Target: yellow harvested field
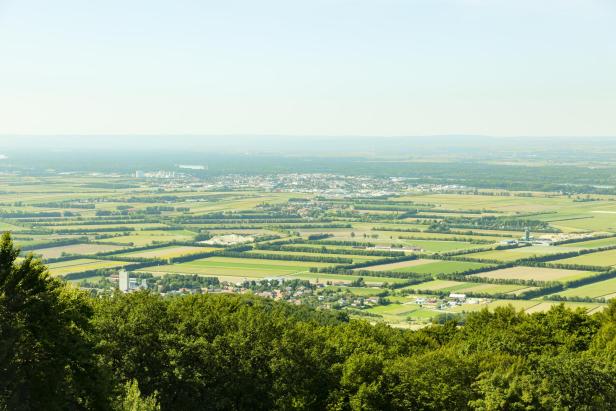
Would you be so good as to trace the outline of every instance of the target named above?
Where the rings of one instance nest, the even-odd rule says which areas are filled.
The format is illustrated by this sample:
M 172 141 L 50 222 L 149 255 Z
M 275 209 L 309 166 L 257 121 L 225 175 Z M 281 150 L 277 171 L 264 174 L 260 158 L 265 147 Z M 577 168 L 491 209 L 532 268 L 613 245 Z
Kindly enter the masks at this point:
M 397 269 L 416 266 L 433 263 L 435 262 L 435 260 L 425 259 L 415 259 L 417 260 L 404 261 L 388 264 L 383 264 L 375 266 L 363 267 L 362 270 L 375 271 L 392 271 Z
M 538 267 L 528 267 L 520 266 L 479 273 L 471 276 L 486 278 L 501 279 L 532 280 L 543 281 L 569 281 L 585 277 L 594 274 L 591 272 L 575 270 L 557 269 Z
M 129 262 L 88 259 L 75 259 L 77 260 L 72 260 L 49 264 L 48 267 L 51 275 L 63 275 L 94 270 L 121 267 L 130 264 Z
M 108 244 L 90 244 L 86 243 L 84 244 L 76 244 L 32 250 L 33 254 L 42 256 L 45 259 L 61 257 L 64 254 L 81 254 L 86 255 L 119 250 L 125 247 Z
M 152 249 L 124 253 L 117 255 L 120 257 L 149 258 L 158 258 L 165 259 L 193 254 L 206 253 L 212 251 L 220 250 L 219 248 L 190 246 L 169 246 L 167 247 L 163 247 Z

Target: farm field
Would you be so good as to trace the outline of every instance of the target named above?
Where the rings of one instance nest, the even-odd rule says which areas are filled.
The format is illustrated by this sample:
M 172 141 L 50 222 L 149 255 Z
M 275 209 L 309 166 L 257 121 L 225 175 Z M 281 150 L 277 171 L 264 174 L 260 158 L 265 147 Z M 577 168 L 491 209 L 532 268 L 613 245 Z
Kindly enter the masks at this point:
M 326 267 L 328 264 L 313 262 L 304 262 L 242 258 L 210 257 L 211 258 L 202 259 L 184 263 L 169 265 L 164 265 L 147 268 L 148 272 L 180 273 L 191 274 L 195 274 L 207 276 L 228 276 L 254 278 L 272 277 L 283 276 L 300 272 L 308 271 L 310 267 Z
M 91 230 L 100 230 L 121 232 L 122 231 L 133 230 L 138 231 L 146 229 L 164 228 L 168 226 L 164 224 L 156 223 L 134 224 L 128 224 L 108 225 L 86 224 L 64 225 L 41 225 L 37 227 L 49 229 L 53 231 L 68 231 Z
M 489 241 L 496 243 L 501 240 L 509 238 L 504 236 L 486 236 L 468 235 L 444 233 L 420 232 L 412 232 L 379 230 L 368 232 L 379 236 L 377 239 L 369 238 L 370 241 L 380 243 L 385 245 L 390 244 L 394 239 L 396 243 L 402 243 L 406 245 L 411 245 L 415 242 L 422 243 L 428 248 L 431 246 L 436 249 L 441 249 L 441 251 L 451 251 L 451 250 L 480 248 L 486 245 L 480 244 L 472 244 L 468 242 L 472 240 Z
M 324 289 L 328 291 L 330 290 L 335 291 L 340 291 L 347 292 L 356 296 L 361 296 L 363 297 L 380 295 L 384 293 L 384 289 L 377 287 L 358 287 L 340 286 L 336 286 L 330 285 L 332 286 L 326 286 Z
M 397 304 L 393 303 L 395 304 L 391 304 L 384 306 L 379 306 L 366 310 L 369 312 L 377 314 L 396 315 L 394 316 L 403 315 L 416 311 L 417 311 L 418 307 L 413 304 Z
M 604 210 L 598 210 L 596 211 L 590 211 L 579 218 L 575 219 L 570 219 L 559 221 L 555 221 L 552 223 L 554 227 L 559 228 L 566 232 L 567 231 L 575 232 L 578 231 L 589 232 L 593 231 L 602 232 L 616 232 L 616 225 L 614 216 L 607 213 L 600 213 L 596 212 Z
M 423 240 L 394 238 L 387 241 L 374 241 L 374 239 L 366 240 L 370 242 L 382 246 L 390 246 L 393 242 L 397 246 L 419 248 L 421 252 L 432 253 L 444 252 L 460 250 L 474 249 L 489 246 L 483 245 L 479 245 L 461 241 L 431 240 Z M 293 244 L 288 247 L 310 247 L 319 248 L 318 241 L 317 242 L 304 244 Z M 336 248 L 350 250 L 355 249 L 350 246 L 336 246 L 328 245 L 327 248 L 336 249 Z M 365 249 L 369 251 L 375 248 L 372 247 L 365 247 Z M 406 252 L 411 253 L 412 249 Z
M 22 247 L 28 247 L 28 249 L 22 251 L 31 251 L 32 249 L 41 248 L 37 246 L 47 246 L 61 240 L 70 239 L 75 239 L 84 236 L 73 234 L 74 235 L 69 234 L 61 235 L 57 234 L 43 235 L 32 235 L 30 234 L 26 235 L 17 233 L 13 235 L 14 240 Z
M 574 288 L 570 288 L 561 292 L 554 294 L 563 297 L 579 297 L 602 298 L 608 299 L 616 297 L 616 278 L 610 279 L 589 284 Z
M 193 239 L 195 234 L 187 230 L 175 231 L 163 231 L 155 230 L 149 231 L 132 232 L 128 235 L 118 236 L 100 240 L 101 242 L 116 243 L 136 246 L 139 247 L 159 243 L 175 241 L 189 241 Z
M 493 284 L 455 281 L 439 280 L 435 280 L 406 287 L 404 288 L 423 291 L 436 291 L 462 293 L 475 293 L 498 294 L 515 293 L 523 289 L 528 289 L 528 287 L 524 285 L 502 284 Z
M 61 262 L 48 264 L 49 271 L 51 275 L 58 276 L 95 270 L 114 268 L 119 268 L 129 264 L 129 262 L 88 259 L 76 259 Z
M 219 249 L 211 247 L 183 246 L 167 246 L 152 249 L 129 252 L 115 255 L 119 257 L 148 258 L 156 258 L 165 259 L 193 254 L 204 253 L 219 250 Z
M 22 227 L 12 224 L 0 221 L 0 231 L 12 231 L 17 232 L 23 229 Z
M 295 256 L 322 257 L 351 259 L 354 263 L 370 261 L 382 258 L 378 256 L 368 256 L 348 254 L 336 254 L 312 252 L 302 252 L 286 251 L 264 250 L 252 250 L 245 253 L 248 254 L 255 254 L 278 255 L 286 255 Z
M 512 213 L 519 212 L 544 212 L 557 210 L 564 204 L 572 202 L 563 198 L 545 197 L 535 197 L 531 199 L 527 197 L 516 197 L 508 196 L 504 197 L 494 196 L 478 196 L 470 194 L 419 194 L 421 195 L 403 196 L 399 197 L 399 200 L 409 200 L 424 203 L 428 203 L 437 204 L 439 208 L 455 210 L 490 210 L 498 212 Z
M 513 306 L 516 310 L 522 310 L 528 313 L 539 312 L 543 312 L 549 310 L 554 305 L 563 304 L 567 307 L 575 309 L 576 308 L 582 308 L 588 311 L 592 311 L 602 306 L 601 304 L 593 303 L 587 303 L 567 302 L 563 303 L 555 302 L 548 302 L 541 300 L 495 300 L 487 304 L 466 304 L 462 306 L 457 306 L 452 309 L 453 312 L 464 312 L 479 311 L 485 308 L 492 309 L 499 307 L 505 307 L 509 305 Z
M 309 242 L 303 243 L 296 243 L 284 245 L 284 250 L 288 250 L 292 251 L 295 249 L 310 248 L 314 248 L 316 252 L 324 247 L 330 250 L 335 250 L 358 251 L 365 251 L 365 250 L 369 251 L 369 249 L 365 247 L 361 247 L 357 248 L 352 246 L 336 245 L 324 245 L 317 242 Z
M 264 229 L 253 229 L 233 228 L 230 229 L 211 229 L 207 231 L 213 235 L 217 235 L 234 234 L 255 236 L 260 235 L 273 235 L 278 233 L 272 230 Z M 190 230 L 198 230 L 202 228 L 201 226 L 197 225 L 187 225 L 186 228 Z
M 608 267 L 616 265 L 616 250 L 611 250 L 591 253 L 569 258 L 558 260 L 553 261 L 553 263 L 564 264 L 590 265 L 597 266 Z
M 484 260 L 495 260 L 505 262 L 516 261 L 532 257 L 573 251 L 570 249 L 564 249 L 555 246 L 551 247 L 541 246 L 533 246 L 529 247 L 523 247 L 501 250 L 494 250 L 468 254 L 464 255 L 466 257 Z
M 410 260 L 398 262 L 369 266 L 361 268 L 362 270 L 375 271 L 394 271 L 429 264 L 433 264 L 439 260 L 433 260 L 420 258 L 418 259 Z
M 553 307 L 557 305 L 562 304 L 566 307 L 572 309 L 577 309 L 581 308 L 588 313 L 597 312 L 604 308 L 605 306 L 604 304 L 584 302 L 567 302 L 563 303 L 557 302 L 542 302 L 526 310 L 527 313 L 542 312 L 546 311 Z
M 32 254 L 39 255 L 44 259 L 55 258 L 60 257 L 64 254 L 79 254 L 86 255 L 119 250 L 125 247 L 120 246 L 103 244 L 88 243 L 83 244 L 77 244 L 31 250 Z
M 432 310 L 415 307 L 409 306 L 414 308 L 410 311 L 406 311 L 403 313 L 404 317 L 403 319 L 393 317 L 395 321 L 396 320 L 399 322 L 405 320 L 413 322 L 427 322 L 431 321 L 436 318 L 440 314 L 444 314 L 445 316 L 449 313 L 445 312 L 440 312 L 436 310 Z M 387 313 L 385 313 L 384 317 L 387 318 Z
M 386 322 L 396 325 L 402 324 L 407 321 L 414 322 L 422 322 L 429 321 L 439 316 L 444 316 L 463 313 L 478 311 L 485 309 L 492 310 L 498 307 L 505 307 L 510 305 L 519 310 L 525 311 L 526 313 L 543 312 L 547 311 L 553 306 L 562 303 L 530 300 L 495 300 L 489 303 L 469 304 L 465 304 L 445 310 L 423 308 L 413 303 L 399 303 L 376 307 L 368 309 L 367 311 L 374 314 L 380 314 Z M 602 309 L 604 305 L 596 303 L 587 303 L 565 302 L 565 307 L 573 309 L 581 308 L 590 314 Z
M 414 241 L 425 241 L 428 248 L 434 240 L 432 245 L 436 248 L 442 247 L 443 249 L 448 248 L 459 249 L 474 248 L 479 246 L 475 244 L 471 247 L 468 243 L 454 240 L 464 240 L 468 241 L 473 240 L 488 240 L 496 242 L 507 237 L 493 237 L 425 232 L 415 232 L 396 231 L 390 227 L 391 231 L 373 229 L 381 227 L 378 223 L 367 226 L 365 224 L 357 225 L 354 223 L 352 228 L 328 229 L 317 228 L 313 229 L 303 229 L 298 231 L 303 237 L 317 233 L 326 233 L 332 235 L 331 240 L 346 241 L 367 241 L 380 246 L 388 246 L 394 243 L 408 246 L 412 245 Z M 412 229 L 426 228 L 422 225 L 415 225 Z M 447 244 L 447 242 L 456 243 L 458 244 Z M 397 227 L 401 230 L 405 227 Z M 439 243 L 441 241 L 445 242 L 445 244 Z
M 559 241 L 579 238 L 580 233 L 597 236 L 616 232 L 616 195 L 600 195 L 588 199 L 551 193 L 456 188 L 454 192 L 433 192 L 415 187 L 412 181 L 402 191 L 389 195 L 359 195 L 347 187 L 344 196 L 311 189 L 304 191 L 296 185 L 314 178 L 293 176 L 284 184 L 274 176 L 263 177 L 262 185 L 253 184 L 262 177 L 244 176 L 157 178 L 137 178 L 122 173 L 112 176 L 79 175 L 0 176 L 6 190 L 0 193 L 1 213 L 0 230 L 12 231 L 16 244 L 46 259 L 62 257 L 64 253 L 79 255 L 71 259 L 50 264 L 50 272 L 56 276 L 100 270 L 86 283 L 95 284 L 97 278 L 116 274 L 120 267 L 140 261 L 139 275 L 193 274 L 218 277 L 225 292 L 239 292 L 238 283 L 268 279 L 305 281 L 316 296 L 301 300 L 312 306 L 337 306 L 342 295 L 366 298 L 380 294 L 385 300 L 363 307 L 353 306 L 352 315 L 362 317 L 357 311 L 366 309 L 367 321 L 383 321 L 403 327 L 429 322 L 440 316 L 511 304 L 520 309 L 542 311 L 556 303 L 542 298 L 552 292 L 526 284 L 490 284 L 463 280 L 447 281 L 436 278 L 470 270 L 493 269 L 469 276 L 493 279 L 497 282 L 523 281 L 569 282 L 595 274 L 584 269 L 538 268 L 520 266 L 519 259 L 616 245 L 616 237 L 591 239 L 551 246 L 532 246 L 495 250 L 502 240 L 521 240 L 528 225 L 533 238 L 552 236 Z M 563 290 L 558 294 L 568 298 L 567 306 L 599 311 L 604 305 L 581 300 L 588 298 L 616 298 L 616 291 L 610 279 Z M 606 270 L 616 266 L 616 249 L 545 263 L 597 266 Z M 202 247 L 200 242 L 224 234 L 254 236 L 255 242 L 240 246 Z M 407 294 L 410 290 L 440 293 L 439 310 L 415 305 L 416 294 Z M 451 292 L 486 295 L 482 303 L 448 307 Z M 132 261 L 108 261 L 96 257 L 97 253 L 115 251 L 114 258 Z M 387 263 L 387 257 L 418 256 L 415 260 Z M 216 250 L 229 255 L 203 258 L 195 254 Z M 171 265 L 153 259 L 166 260 L 182 256 L 186 261 Z M 409 279 L 395 276 L 428 278 L 423 283 L 410 285 Z M 349 188 L 359 183 L 352 178 L 342 177 Z M 335 262 L 293 261 L 301 258 L 330 260 Z M 499 270 L 493 261 L 514 266 Z M 62 245 L 61 240 L 74 239 L 78 244 Z M 351 271 L 347 264 L 368 265 Z M 512 299 L 498 300 L 500 294 L 508 294 Z M 316 185 L 332 177 L 319 176 Z M 309 272 L 313 266 L 323 272 Z
M 521 310 L 525 311 L 542 303 L 540 301 L 530 300 L 497 300 L 499 299 L 482 304 L 465 304 L 461 306 L 452 307 L 451 311 L 459 313 L 462 312 L 466 312 L 479 311 L 486 308 L 489 309 L 494 309 L 498 307 L 505 307 L 511 305 L 517 310 Z
M 426 274 L 448 274 L 486 267 L 490 267 L 490 264 L 479 263 L 475 262 L 455 261 L 420 259 L 415 260 L 405 261 L 402 262 L 364 267 L 359 270 L 381 271 L 408 272 Z
M 608 237 L 610 238 L 605 238 L 578 242 L 563 244 L 559 247 L 578 249 L 586 249 L 603 247 L 616 245 L 616 237 Z
M 482 245 L 475 244 L 467 242 L 457 241 L 435 240 L 404 239 L 399 239 L 396 241 L 408 246 L 419 247 L 423 252 L 436 253 L 461 250 L 480 248 Z
M 473 277 L 478 277 L 496 279 L 535 280 L 536 281 L 556 281 L 565 282 L 575 280 L 593 275 L 596 273 L 586 271 L 561 269 L 538 267 L 522 267 L 520 266 L 479 273 L 470 275 Z

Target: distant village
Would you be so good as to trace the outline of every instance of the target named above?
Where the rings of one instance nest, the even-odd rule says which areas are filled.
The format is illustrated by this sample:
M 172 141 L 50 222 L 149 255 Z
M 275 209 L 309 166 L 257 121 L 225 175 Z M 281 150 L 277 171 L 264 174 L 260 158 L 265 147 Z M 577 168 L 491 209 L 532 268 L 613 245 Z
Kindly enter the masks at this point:
M 238 283 L 220 282 L 214 277 L 207 278 L 195 276 L 174 274 L 172 278 L 184 277 L 173 286 L 168 286 L 174 281 L 165 281 L 166 276 L 154 278 L 151 274 L 133 273 L 120 269 L 117 273 L 111 274 L 107 280 L 94 284 L 89 284 L 85 281 L 80 284 L 82 289 L 106 293 L 120 292 L 127 293 L 144 290 L 149 290 L 164 296 L 176 296 L 194 294 L 218 293 L 229 294 L 251 294 L 278 301 L 284 301 L 296 305 L 305 305 L 319 309 L 341 309 L 358 316 L 374 317 L 374 315 L 361 310 L 389 304 L 389 293 L 378 288 L 374 288 L 378 295 L 359 296 L 353 293 L 354 287 L 347 283 L 327 281 L 314 283 L 296 279 L 290 280 L 283 277 L 252 280 L 247 279 Z M 405 304 L 434 311 L 434 316 L 450 314 L 455 315 L 466 305 L 489 304 L 494 299 L 486 298 L 469 298 L 466 294 L 452 292 L 447 295 L 419 296 Z
M 132 176 L 168 190 L 178 189 L 207 190 L 258 190 L 276 192 L 314 193 L 332 197 L 375 197 L 392 195 L 411 190 L 421 192 L 445 192 L 469 189 L 465 186 L 454 184 L 419 184 L 414 178 L 392 177 L 380 178 L 364 176 L 348 176 L 326 173 L 298 173 L 267 175 L 248 175 L 234 174 L 219 176 L 210 176 L 203 179 L 197 178 L 185 172 L 162 170 L 145 172 L 138 169 Z M 182 166 L 183 170 L 190 169 L 207 170 L 207 166 Z

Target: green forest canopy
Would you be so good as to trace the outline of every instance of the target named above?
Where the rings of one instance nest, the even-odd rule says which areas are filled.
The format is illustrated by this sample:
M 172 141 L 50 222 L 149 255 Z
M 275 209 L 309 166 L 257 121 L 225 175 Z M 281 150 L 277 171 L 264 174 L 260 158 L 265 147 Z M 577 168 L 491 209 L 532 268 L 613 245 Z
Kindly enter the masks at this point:
M 558 306 L 545 313 L 524 314 L 509 307 L 469 314 L 463 327 L 453 322 L 413 331 L 349 319 L 344 313 L 314 309 L 243 295 L 196 295 L 167 298 L 148 292 L 111 295 L 96 299 L 49 276 L 45 267 L 30 256 L 17 263 L 18 252 L 7 233 L 0 242 L 0 409 L 20 410 L 37 409 L 130 409 L 134 410 L 249 409 L 367 410 L 396 409 L 481 409 L 611 409 L 616 402 L 616 303 L 612 302 L 604 312 L 592 316 Z

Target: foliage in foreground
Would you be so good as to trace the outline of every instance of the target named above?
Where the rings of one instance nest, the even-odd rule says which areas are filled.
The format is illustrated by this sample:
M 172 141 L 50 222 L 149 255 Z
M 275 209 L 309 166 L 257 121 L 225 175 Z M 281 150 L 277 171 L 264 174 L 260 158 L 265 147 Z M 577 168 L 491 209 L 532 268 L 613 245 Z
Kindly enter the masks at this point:
M 0 248 L 0 409 L 115 409 L 119 410 L 262 409 L 366 410 L 397 409 L 526 409 L 610 409 L 616 402 L 616 304 L 611 304 L 603 314 L 591 316 L 559 306 L 545 313 L 525 314 L 510 307 L 469 315 L 463 328 L 452 322 L 412 332 L 349 319 L 339 312 L 316 311 L 248 296 L 226 295 L 198 295 L 166 299 L 144 292 L 93 299 L 50 278 L 41 264 L 30 257 L 16 264 L 17 253 L 8 235 L 3 236 Z

